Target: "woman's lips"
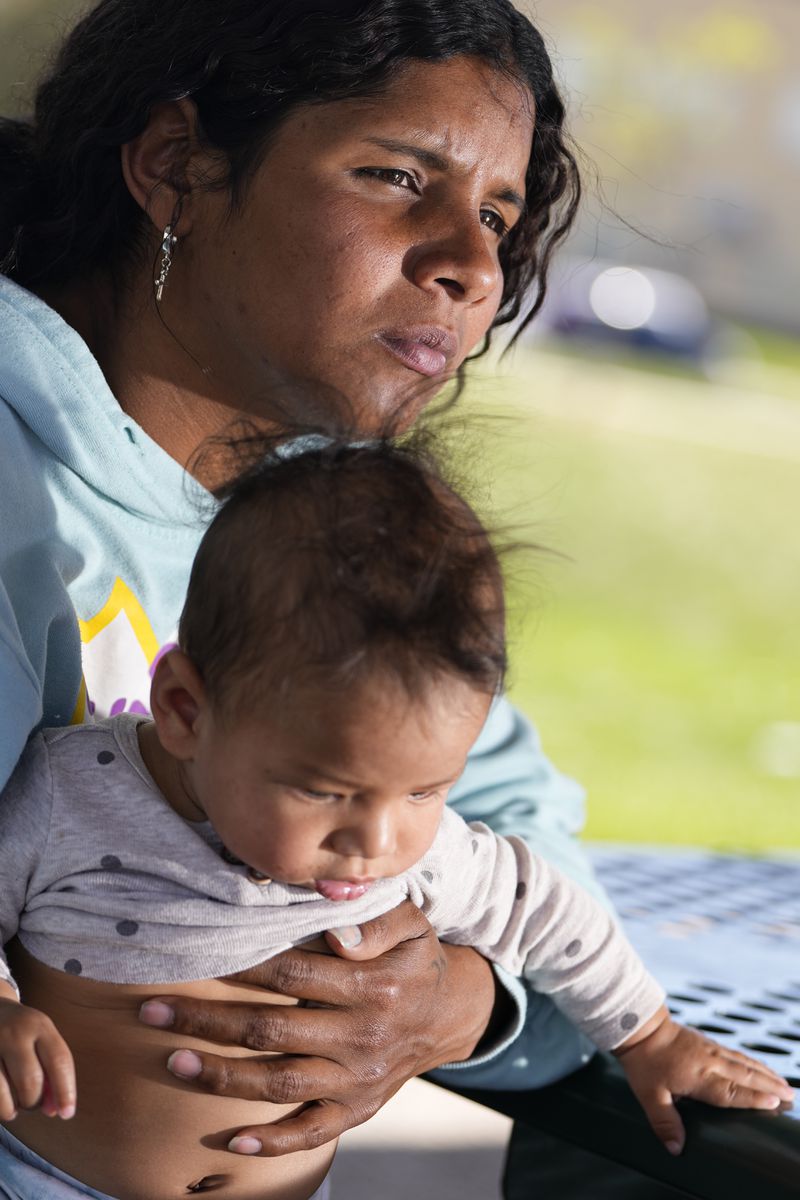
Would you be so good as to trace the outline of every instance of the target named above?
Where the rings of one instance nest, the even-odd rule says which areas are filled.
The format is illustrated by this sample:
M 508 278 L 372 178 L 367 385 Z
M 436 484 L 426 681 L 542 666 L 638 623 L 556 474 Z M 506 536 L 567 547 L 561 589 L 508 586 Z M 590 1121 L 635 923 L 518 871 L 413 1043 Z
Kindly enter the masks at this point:
M 458 347 L 457 339 L 447 330 L 432 326 L 422 326 L 394 330 L 382 331 L 376 335 L 378 341 L 404 365 L 425 376 L 432 377 L 442 374 L 447 368 L 448 360 L 455 357 Z
M 373 881 L 369 880 L 358 882 L 342 880 L 315 880 L 315 887 L 317 892 L 328 900 L 337 901 L 353 900 L 362 896 L 368 891 Z

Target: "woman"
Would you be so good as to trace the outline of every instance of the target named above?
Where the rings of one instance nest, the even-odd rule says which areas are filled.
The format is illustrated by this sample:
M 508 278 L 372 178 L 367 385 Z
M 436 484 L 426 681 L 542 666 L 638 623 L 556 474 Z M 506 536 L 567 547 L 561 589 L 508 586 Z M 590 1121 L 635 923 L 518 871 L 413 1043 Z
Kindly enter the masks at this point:
M 198 537 L 197 500 L 212 479 L 190 475 L 199 447 L 239 416 L 274 425 L 275 378 L 302 376 L 349 396 L 360 410 L 362 427 L 461 374 L 467 356 L 543 296 L 549 258 L 573 220 L 579 190 L 575 165 L 562 136 L 564 113 L 541 37 L 507 0 L 208 0 L 104 0 L 76 27 L 38 94 L 34 124 L 3 123 L 0 227 L 2 346 L 0 428 L 4 457 L 0 546 L 0 665 L 4 715 L 0 738 L 0 783 L 8 777 L 32 728 L 146 706 L 154 661 L 172 639 Z M 496 977 L 473 951 L 439 945 L 420 913 L 407 905 L 375 925 L 341 930 L 342 960 L 294 951 L 249 974 L 248 1004 L 163 996 L 142 1010 L 145 1024 L 165 1026 L 164 1061 L 188 1034 L 202 1039 L 183 1079 L 218 1094 L 307 1105 L 282 1124 L 241 1131 L 249 1154 L 279 1155 L 316 1146 L 371 1115 L 409 1076 L 478 1052 L 458 1081 L 530 1088 L 575 1068 L 588 1049 L 547 1003 Z M 503 703 L 497 704 L 455 797 L 461 813 L 534 839 L 538 849 L 593 886 L 573 836 L 581 820 L 581 793 L 547 764 L 527 723 Z M 253 987 L 327 1005 L 326 1011 L 261 1003 Z M 265 1060 L 219 1053 L 220 1044 L 305 1056 Z M 519 1034 L 526 1002 L 535 1057 Z

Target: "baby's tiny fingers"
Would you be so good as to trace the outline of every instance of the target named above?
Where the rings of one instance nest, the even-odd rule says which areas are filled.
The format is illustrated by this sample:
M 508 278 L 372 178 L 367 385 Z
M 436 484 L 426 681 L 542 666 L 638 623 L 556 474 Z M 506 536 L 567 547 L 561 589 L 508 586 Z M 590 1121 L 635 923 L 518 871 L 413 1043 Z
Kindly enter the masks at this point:
M 62 1119 L 69 1119 L 74 1116 L 76 1108 L 76 1081 L 73 1058 L 66 1044 L 58 1033 L 50 1037 L 41 1039 L 37 1047 L 39 1058 L 46 1073 L 43 1101 L 49 1099 L 52 1112 L 53 1107 Z
M 44 1079 L 43 1071 L 32 1044 L 17 1047 L 4 1049 L 3 1059 L 7 1076 L 14 1091 L 19 1109 L 34 1109 L 40 1100 Z
M 685 1132 L 683 1124 L 675 1106 L 670 1091 L 662 1086 L 652 1090 L 636 1089 L 637 1097 L 655 1134 L 671 1154 L 678 1155 L 682 1152 L 685 1141 Z
M 701 1087 L 692 1093 L 695 1098 L 720 1107 L 761 1109 L 770 1110 L 780 1107 L 781 1097 L 774 1092 L 769 1092 L 744 1084 L 724 1075 L 714 1075 L 706 1079 Z
M 53 1117 L 58 1116 L 58 1106 L 54 1098 L 52 1089 L 47 1078 L 45 1079 L 42 1096 L 40 1103 L 40 1110 L 44 1116 Z
M 770 1075 L 781 1084 L 786 1084 L 786 1079 L 761 1060 L 739 1050 L 734 1050 L 728 1046 L 722 1046 L 722 1056 L 726 1062 L 739 1062 L 763 1075 Z
M 746 1087 L 754 1091 L 776 1095 L 782 1100 L 791 1102 L 794 1098 L 794 1091 L 785 1079 L 760 1062 L 743 1055 L 732 1056 L 735 1052 L 725 1053 L 717 1062 L 715 1073 L 735 1084 Z
M 7 1121 L 13 1120 L 17 1116 L 16 1104 L 9 1085 L 8 1081 L 2 1071 L 2 1064 L 0 1064 L 0 1120 Z

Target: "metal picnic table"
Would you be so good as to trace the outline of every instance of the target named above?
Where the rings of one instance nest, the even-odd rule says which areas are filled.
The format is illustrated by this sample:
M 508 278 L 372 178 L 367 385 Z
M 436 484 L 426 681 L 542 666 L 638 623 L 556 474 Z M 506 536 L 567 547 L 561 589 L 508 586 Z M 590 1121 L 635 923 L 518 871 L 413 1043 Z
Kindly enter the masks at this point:
M 760 1057 L 800 1089 L 800 859 L 748 858 L 704 852 L 596 845 L 591 852 L 597 873 L 610 895 L 634 945 L 668 991 L 670 1009 L 685 1023 L 708 1032 L 722 1043 Z M 720 1110 L 685 1101 L 681 1106 L 687 1129 L 687 1145 L 680 1158 L 672 1158 L 655 1139 L 613 1056 L 599 1054 L 587 1067 L 555 1085 L 529 1093 L 464 1090 L 463 1094 L 515 1119 L 505 1178 L 506 1200 L 676 1200 L 680 1197 L 712 1200 L 800 1200 L 800 1107 L 782 1114 Z

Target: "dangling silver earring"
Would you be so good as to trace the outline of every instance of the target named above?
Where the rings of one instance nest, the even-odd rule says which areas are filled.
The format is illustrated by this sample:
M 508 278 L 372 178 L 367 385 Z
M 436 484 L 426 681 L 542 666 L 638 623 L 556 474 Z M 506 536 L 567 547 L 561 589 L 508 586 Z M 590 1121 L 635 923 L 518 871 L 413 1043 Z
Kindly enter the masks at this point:
M 164 230 L 161 249 L 161 263 L 160 272 L 155 281 L 156 293 L 156 299 L 159 304 L 162 299 L 164 288 L 168 278 L 172 264 L 172 253 L 178 239 L 173 234 L 173 227 L 170 223 Z

